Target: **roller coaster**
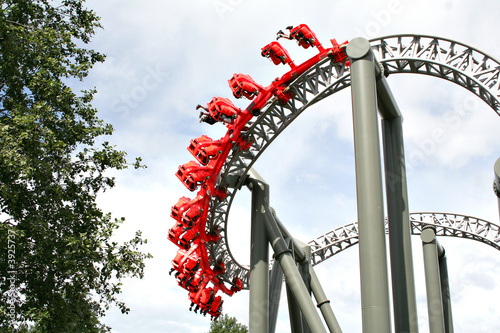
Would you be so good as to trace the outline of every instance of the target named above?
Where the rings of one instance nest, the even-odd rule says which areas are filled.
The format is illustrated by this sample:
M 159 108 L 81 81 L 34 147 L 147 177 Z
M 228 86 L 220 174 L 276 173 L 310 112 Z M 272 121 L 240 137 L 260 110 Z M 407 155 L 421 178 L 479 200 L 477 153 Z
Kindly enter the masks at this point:
M 385 172 L 396 172 L 401 181 L 400 194 L 406 193 L 405 174 L 392 156 L 405 156 L 397 147 L 398 127 L 399 111 L 385 80 L 387 76 L 400 73 L 425 74 L 450 81 L 463 87 L 476 95 L 500 115 L 500 62 L 468 45 L 448 39 L 423 35 L 394 35 L 367 41 L 361 38 L 339 44 L 334 38 L 330 40 L 331 46 L 323 46 L 313 31 L 305 23 L 277 33 L 277 37 L 296 41 L 301 48 L 317 50 L 312 57 L 300 64 L 295 64 L 287 50 L 276 40 L 261 48 L 261 54 L 275 65 L 289 67 L 289 71 L 266 86 L 257 83 L 247 74 L 235 74 L 228 81 L 234 98 L 246 98 L 252 102 L 244 109 L 237 108 L 228 98 L 215 97 L 204 106 L 198 105 L 196 109 L 201 110 L 200 121 L 210 125 L 225 126 L 228 132 L 217 140 L 204 135 L 191 140 L 187 149 L 195 159 L 179 166 L 176 176 L 190 192 L 197 192 L 193 198 L 182 196 L 170 211 L 175 223 L 168 233 L 168 239 L 179 247 L 172 264 L 171 273 L 181 287 L 187 290 L 191 309 L 216 320 L 222 312 L 223 294 L 231 296 L 243 289 L 250 289 L 250 273 L 253 268 L 238 262 L 229 248 L 227 230 L 230 207 L 238 190 L 245 186 L 250 187 L 254 196 L 255 187 L 267 185 L 251 167 L 274 139 L 306 109 L 325 98 L 351 86 L 353 90 L 353 104 L 358 100 L 366 100 L 364 82 L 372 80 L 377 89 L 379 110 L 387 128 L 387 140 L 384 144 L 387 165 L 392 163 L 394 168 Z M 392 239 L 421 234 L 431 228 L 435 236 L 451 236 L 476 240 L 500 250 L 500 226 L 474 217 L 443 213 L 410 213 L 389 207 L 389 217 L 379 218 L 378 233 L 388 234 Z M 306 245 L 311 251 L 308 261 L 313 267 L 354 244 L 362 245 L 362 229 L 364 206 L 358 194 L 358 222 L 345 225 L 314 239 Z M 274 250 L 276 262 L 290 253 L 295 263 L 305 255 L 269 206 L 265 206 L 264 227 L 264 238 L 286 240 L 288 245 Z M 250 326 L 251 333 L 274 331 L 273 325 L 266 322 L 262 330 Z M 307 326 L 314 332 L 323 330 L 306 317 Z M 396 324 L 396 331 L 401 332 L 412 324 Z M 355 139 L 355 143 L 361 152 L 364 138 Z M 403 241 L 391 240 L 397 252 Z M 341 330 L 327 320 L 330 332 Z M 252 223 L 259 223 L 258 213 L 253 213 Z M 303 316 L 309 317 L 307 308 L 300 307 Z M 267 195 L 264 190 L 256 200 L 264 200 Z M 320 301 L 315 293 L 320 310 L 327 300 Z M 405 271 L 405 267 L 392 267 L 394 271 Z M 365 191 L 364 185 L 358 185 L 358 193 Z M 354 115 L 363 106 L 353 106 Z M 389 206 L 394 205 L 396 199 L 389 199 Z M 362 161 L 364 157 L 356 155 L 356 160 Z M 361 274 L 374 276 L 372 271 Z M 290 278 L 284 268 L 286 280 Z M 273 281 L 283 279 L 278 275 Z

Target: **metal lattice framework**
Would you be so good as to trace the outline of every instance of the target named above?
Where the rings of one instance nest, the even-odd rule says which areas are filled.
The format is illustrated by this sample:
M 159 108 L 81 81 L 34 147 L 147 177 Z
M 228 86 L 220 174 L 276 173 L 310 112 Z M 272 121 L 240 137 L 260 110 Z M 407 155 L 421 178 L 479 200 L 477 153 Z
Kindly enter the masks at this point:
M 446 213 L 421 212 L 410 214 L 411 231 L 413 235 L 419 235 L 425 227 L 434 227 L 437 236 L 445 236 L 465 238 L 478 241 L 489 245 L 500 251 L 500 226 L 478 218 L 463 215 Z M 323 235 L 308 243 L 312 250 L 312 254 L 311 261 L 314 266 L 328 259 L 334 255 L 358 243 L 358 228 L 357 221 L 338 228 Z M 386 223 L 386 232 L 388 232 L 387 227 Z
M 337 62 L 329 56 L 313 66 L 289 85 L 288 90 L 293 92 L 293 97 L 285 104 L 281 104 L 276 98 L 269 101 L 261 111 L 260 117 L 254 119 L 248 131 L 243 135 L 243 139 L 253 141 L 252 146 L 247 150 L 234 149 L 228 156 L 220 172 L 218 184 L 223 187 L 229 185 L 226 198 L 212 197 L 206 223 L 207 230 L 221 229 L 221 239 L 208 247 L 210 263 L 221 259 L 227 264 L 224 280 L 229 281 L 236 277 L 242 280 L 244 289 L 248 287 L 248 267 L 241 264 L 234 258 L 228 245 L 227 226 L 230 207 L 237 191 L 242 186 L 244 179 L 239 175 L 245 175 L 255 162 L 276 137 L 304 111 L 310 106 L 350 85 L 350 74 L 345 62 Z M 371 40 L 371 45 L 385 75 L 400 73 L 410 73 L 430 75 L 458 84 L 478 96 L 500 116 L 500 62 L 473 47 L 448 39 L 419 35 L 394 35 Z M 424 214 L 418 215 L 412 214 L 413 233 L 418 233 L 419 227 L 429 223 L 437 226 L 438 234 L 443 234 L 476 239 L 491 245 L 498 246 L 498 227 L 488 222 L 459 215 L 441 214 Z M 327 258 L 327 251 L 334 254 L 357 242 L 357 226 L 354 222 L 313 240 L 319 244 L 313 246 L 314 256 L 313 262 L 316 264 Z M 496 230 L 496 238 L 492 239 L 481 236 L 481 227 Z M 474 224 L 483 226 L 474 229 L 477 233 L 467 231 L 458 226 L 463 224 L 471 228 Z M 337 245 L 325 242 L 338 238 Z

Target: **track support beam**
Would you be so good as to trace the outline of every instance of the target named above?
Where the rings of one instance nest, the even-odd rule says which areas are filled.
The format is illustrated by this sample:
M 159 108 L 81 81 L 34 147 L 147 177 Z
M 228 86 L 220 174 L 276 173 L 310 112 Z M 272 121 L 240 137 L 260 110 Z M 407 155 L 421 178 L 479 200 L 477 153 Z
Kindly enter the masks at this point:
M 495 176 L 494 185 L 494 191 L 497 197 L 499 210 L 499 215 L 500 213 L 500 158 L 495 162 L 494 169 Z
M 451 332 L 446 329 L 445 320 L 445 313 L 443 303 L 443 291 L 449 289 L 449 287 L 443 287 L 443 283 L 447 283 L 447 276 L 445 281 L 442 280 L 439 258 L 444 256 L 444 250 L 437 241 L 435 231 L 433 228 L 426 228 L 421 232 L 421 237 L 423 248 L 425 275 L 427 296 L 429 323 L 430 333 L 440 333 Z M 449 304 L 449 299 L 447 303 Z
M 360 273 L 361 277 L 362 326 L 364 333 L 379 332 L 392 332 L 391 328 L 387 266 L 381 165 L 377 109 L 376 85 L 374 56 L 368 40 L 361 38 L 355 38 L 347 45 L 347 53 L 351 60 L 351 87 L 353 116 L 357 198 L 358 210 Z
M 310 295 L 309 291 L 304 282 L 294 259 L 292 252 L 287 245 L 271 210 L 269 203 L 269 186 L 253 168 L 249 173 L 245 183 L 252 192 L 252 224 L 256 220 L 256 229 L 252 228 L 250 291 L 250 333 L 268 332 L 269 328 L 268 279 L 266 280 L 260 270 L 265 257 L 264 252 L 260 247 L 268 249 L 268 241 L 273 249 L 275 258 L 279 263 L 284 273 L 287 285 L 294 297 L 311 333 L 327 333 Z M 259 242 L 258 237 L 264 239 L 266 244 Z M 268 273 L 268 263 L 266 269 L 266 278 Z M 264 223 L 266 228 L 261 228 Z M 263 233 L 254 233 L 258 231 Z
M 274 262 L 270 273 L 269 296 L 269 333 L 275 333 L 276 329 L 279 306 L 283 281 L 283 273 L 278 263 Z
M 311 264 L 311 247 L 308 245 L 292 238 L 292 236 L 278 218 L 273 209 L 273 214 L 281 232 L 286 239 L 290 239 L 296 261 L 308 267 L 309 271 L 309 282 L 305 282 L 310 286 L 310 290 L 313 294 L 316 300 L 317 306 L 320 310 L 324 320 L 328 327 L 330 333 L 342 333 L 341 328 L 334 314 L 330 304 L 330 300 L 327 298 L 313 267 Z
M 324 291 L 311 264 L 309 267 L 311 279 L 311 288 L 317 302 L 317 306 L 320 310 L 327 325 L 331 333 L 342 333 L 341 328 L 334 314 L 330 305 L 330 300 L 328 300 Z
M 250 282 L 249 287 L 250 291 L 249 302 L 249 329 L 251 333 L 269 333 L 269 248 L 266 229 L 266 210 L 269 205 L 267 201 L 269 197 L 269 186 L 263 182 L 253 181 L 248 185 L 252 192 L 251 233 L 250 266 Z M 254 173 L 253 177 L 258 177 Z
M 444 248 L 442 246 L 438 246 L 438 250 L 441 252 L 438 252 L 439 262 L 439 267 L 441 286 L 441 291 L 443 303 L 443 310 L 445 329 L 445 333 L 452 333 L 454 332 L 451 302 L 448 272 L 447 265 L 447 261 Z
M 270 242 L 275 254 L 275 258 L 280 264 L 285 276 L 287 285 L 290 289 L 294 296 L 311 332 L 316 333 L 326 333 L 326 332 L 318 313 L 310 297 L 309 291 L 306 287 L 294 260 L 292 255 L 292 251 L 288 249 L 276 223 L 273 218 L 272 214 L 267 214 L 266 225 Z
M 383 136 L 385 176 L 389 245 L 394 307 L 394 325 L 396 333 L 418 333 L 418 321 L 411 241 L 411 228 L 409 214 L 405 158 L 403 136 L 403 118 L 385 77 L 381 74 L 377 81 L 377 96 L 378 108 L 382 118 L 382 130 Z

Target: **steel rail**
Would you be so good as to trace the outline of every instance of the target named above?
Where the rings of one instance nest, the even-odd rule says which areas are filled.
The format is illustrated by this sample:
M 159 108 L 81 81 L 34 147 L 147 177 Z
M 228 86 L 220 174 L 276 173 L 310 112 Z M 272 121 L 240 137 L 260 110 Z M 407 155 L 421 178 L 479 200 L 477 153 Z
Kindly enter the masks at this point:
M 350 74 L 345 62 L 339 63 L 330 58 L 326 58 L 316 64 L 292 82 L 287 88 L 293 92 L 293 97 L 285 104 L 281 104 L 277 98 L 270 100 L 261 111 L 260 115 L 253 119 L 249 130 L 242 134 L 245 139 L 253 142 L 248 150 L 232 149 L 219 173 L 218 186 L 227 187 L 227 198 L 211 197 L 206 224 L 207 232 L 216 228 L 220 230 L 221 238 L 216 244 L 208 245 L 209 259 L 212 264 L 221 259 L 226 263 L 225 281 L 230 282 L 236 277 L 242 280 L 244 289 L 248 287 L 248 266 L 239 263 L 234 257 L 228 243 L 227 227 L 230 208 L 237 191 L 242 185 L 244 176 L 234 183 L 234 177 L 245 175 L 274 139 L 304 111 L 309 107 L 329 96 L 350 86 Z M 449 81 L 461 86 L 475 94 L 500 115 L 500 61 L 468 45 L 449 39 L 425 35 L 404 34 L 381 37 L 370 41 L 373 50 L 386 76 L 394 74 L 405 73 L 429 75 Z M 457 231 L 451 227 L 442 226 L 442 230 L 448 233 L 458 232 L 453 236 L 468 235 L 473 239 L 480 239 L 489 245 L 497 244 L 478 235 Z M 342 239 L 344 249 L 356 243 L 355 236 Z M 357 228 L 354 223 L 342 227 L 342 232 L 352 233 Z M 412 227 L 421 225 L 412 220 Z

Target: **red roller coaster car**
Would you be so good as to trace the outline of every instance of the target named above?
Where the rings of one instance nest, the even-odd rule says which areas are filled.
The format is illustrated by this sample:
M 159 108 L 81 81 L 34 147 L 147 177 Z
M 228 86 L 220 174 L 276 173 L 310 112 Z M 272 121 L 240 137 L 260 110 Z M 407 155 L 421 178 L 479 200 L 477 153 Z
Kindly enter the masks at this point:
M 232 78 L 228 81 L 234 97 L 236 98 L 240 98 L 243 96 L 250 100 L 252 100 L 259 92 L 263 87 L 257 84 L 249 75 L 243 74 L 234 74 Z
M 190 145 L 187 148 L 196 159 L 199 162 L 204 165 L 208 164 L 210 160 L 217 158 L 221 152 L 221 144 L 222 144 L 220 140 L 212 140 L 209 136 L 203 135 L 199 137 L 190 141 Z
M 293 70 L 295 66 L 287 51 L 279 42 L 273 41 L 261 49 L 261 55 L 264 57 L 270 58 L 272 62 L 276 65 L 283 64 L 289 64 Z
M 194 161 L 189 162 L 180 166 L 176 175 L 181 182 L 191 191 L 197 190 L 197 187 L 209 179 L 210 175 L 211 167 L 209 166 L 202 166 L 198 164 L 198 163 Z
M 168 239 L 179 247 L 172 264 L 171 273 L 175 272 L 175 277 L 179 285 L 188 291 L 191 302 L 190 310 L 199 311 L 204 315 L 209 314 L 214 320 L 221 315 L 223 301 L 222 297 L 216 295 L 218 291 L 230 296 L 244 288 L 242 280 L 234 277 L 230 283 L 225 275 L 228 268 L 222 258 L 215 260 L 211 259 L 207 247 L 218 243 L 221 238 L 221 231 L 217 225 L 207 225 L 207 215 L 212 210 L 211 203 L 212 198 L 224 199 L 228 194 L 227 185 L 217 183 L 217 179 L 230 152 L 235 149 L 248 150 L 255 143 L 255 138 L 246 134 L 252 125 L 251 119 L 260 115 L 262 108 L 275 98 L 282 104 L 289 103 L 294 96 L 289 87 L 290 83 L 327 56 L 337 62 L 346 61 L 347 55 L 345 51 L 346 42 L 340 46 L 333 38 L 331 48 L 323 48 L 314 33 L 304 23 L 295 27 L 287 27 L 290 31 L 288 35 L 280 31 L 278 37 L 297 41 L 302 48 L 316 47 L 319 52 L 308 60 L 296 66 L 285 49 L 275 40 L 261 49 L 262 56 L 269 58 L 275 65 L 288 64 L 291 69 L 266 87 L 257 84 L 248 74 L 234 74 L 228 83 L 235 98 L 245 97 L 253 101 L 243 110 L 236 107 L 228 98 L 215 97 L 204 107 L 198 104 L 197 109 L 204 109 L 200 114 L 200 120 L 211 125 L 219 122 L 227 126 L 227 134 L 217 141 L 203 135 L 190 141 L 188 150 L 196 160 L 179 166 L 176 176 L 190 192 L 199 189 L 195 198 L 181 197 L 171 209 L 171 216 L 177 222 L 168 232 Z
M 201 122 L 206 122 L 210 124 L 217 122 L 222 122 L 228 124 L 232 124 L 241 111 L 239 108 L 235 107 L 233 103 L 229 99 L 221 97 L 214 97 L 207 105 L 207 107 L 205 107 L 198 105 L 196 109 L 203 108 L 207 113 L 201 112 L 200 116 Z

